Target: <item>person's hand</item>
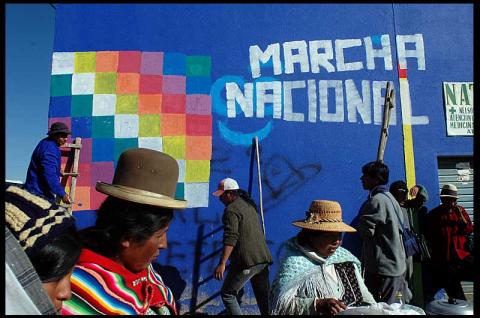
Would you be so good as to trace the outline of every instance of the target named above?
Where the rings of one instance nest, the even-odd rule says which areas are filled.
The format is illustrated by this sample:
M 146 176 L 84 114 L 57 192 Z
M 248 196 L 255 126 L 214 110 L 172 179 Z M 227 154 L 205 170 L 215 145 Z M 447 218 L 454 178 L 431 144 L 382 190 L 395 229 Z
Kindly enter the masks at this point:
M 221 264 L 221 263 L 215 268 L 214 275 L 215 279 L 219 280 L 223 279 L 225 268 L 225 264 Z
M 347 307 L 344 303 L 336 299 L 330 298 L 326 298 L 328 299 L 317 299 L 315 304 L 315 308 L 318 313 L 328 314 L 332 314 L 334 315 L 339 313 L 345 310 Z
M 410 196 L 413 198 L 415 198 L 419 191 L 419 190 L 418 186 L 415 186 L 411 188 L 410 191 Z
M 62 201 L 67 204 L 71 204 L 72 203 L 70 198 L 68 194 L 66 194 L 62 197 Z

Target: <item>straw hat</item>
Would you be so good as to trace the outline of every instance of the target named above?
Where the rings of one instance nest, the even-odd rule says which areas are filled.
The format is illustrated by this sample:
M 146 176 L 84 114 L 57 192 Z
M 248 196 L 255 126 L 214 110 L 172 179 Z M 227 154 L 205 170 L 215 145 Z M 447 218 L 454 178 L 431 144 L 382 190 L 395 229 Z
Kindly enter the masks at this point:
M 310 205 L 309 209 L 306 213 L 306 219 L 292 222 L 295 226 L 311 230 L 338 232 L 357 232 L 354 228 L 342 222 L 342 213 L 340 204 L 336 201 L 322 200 L 314 200 Z
M 445 197 L 458 198 L 458 190 L 456 186 L 452 184 L 446 184 L 442 187 L 440 197 Z
M 127 150 L 121 154 L 116 168 L 112 183 L 97 182 L 96 186 L 96 190 L 105 194 L 128 201 L 162 207 L 177 209 L 183 209 L 187 207 L 187 201 L 175 199 L 174 197 L 178 180 L 179 172 L 178 164 L 176 160 L 167 154 L 153 150 L 144 148 L 135 148 Z

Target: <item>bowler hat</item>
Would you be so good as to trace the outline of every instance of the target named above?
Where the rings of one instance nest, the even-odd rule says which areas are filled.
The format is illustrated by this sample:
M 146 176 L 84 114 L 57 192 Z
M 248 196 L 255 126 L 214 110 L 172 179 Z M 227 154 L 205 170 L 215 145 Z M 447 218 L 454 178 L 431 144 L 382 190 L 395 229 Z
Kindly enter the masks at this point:
M 128 201 L 162 207 L 184 209 L 187 205 L 187 201 L 174 198 L 179 174 L 179 170 L 177 161 L 167 154 L 154 150 L 143 148 L 133 148 L 125 151 L 120 155 L 113 179 L 112 184 L 101 182 L 96 182 L 96 190 L 105 194 Z
M 342 212 L 340 204 L 336 201 L 322 200 L 315 200 L 311 202 L 309 209 L 306 213 L 306 219 L 292 222 L 295 226 L 311 230 L 338 232 L 357 232 L 354 228 L 342 222 Z
M 452 184 L 445 184 L 442 188 L 441 190 L 440 197 L 445 197 L 458 198 L 458 191 L 456 186 Z
M 71 134 L 71 131 L 65 123 L 61 122 L 54 122 L 50 127 L 50 129 L 47 134 L 50 136 L 56 134 L 60 133 Z

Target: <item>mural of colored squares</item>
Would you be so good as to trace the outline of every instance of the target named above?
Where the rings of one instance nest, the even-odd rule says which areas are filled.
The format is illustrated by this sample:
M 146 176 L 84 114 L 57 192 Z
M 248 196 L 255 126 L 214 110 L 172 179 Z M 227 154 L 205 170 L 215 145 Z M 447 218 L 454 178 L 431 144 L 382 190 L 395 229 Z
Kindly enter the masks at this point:
M 180 169 L 179 181 L 176 191 L 176 198 L 188 200 L 188 207 L 207 207 L 209 195 L 210 162 L 212 151 L 212 123 L 210 90 L 211 84 L 211 58 L 207 56 L 189 56 L 179 53 L 128 51 L 99 51 L 95 52 L 54 52 L 52 62 L 51 93 L 49 111 L 49 125 L 56 121 L 65 122 L 72 130 L 72 138 L 82 137 L 77 183 L 75 190 L 75 202 L 74 211 L 98 209 L 105 196 L 95 190 L 96 181 L 102 181 L 111 183 L 116 163 L 121 153 L 126 149 L 140 147 L 163 151 L 176 159 Z M 62 163 L 64 167 L 67 161 L 65 156 Z

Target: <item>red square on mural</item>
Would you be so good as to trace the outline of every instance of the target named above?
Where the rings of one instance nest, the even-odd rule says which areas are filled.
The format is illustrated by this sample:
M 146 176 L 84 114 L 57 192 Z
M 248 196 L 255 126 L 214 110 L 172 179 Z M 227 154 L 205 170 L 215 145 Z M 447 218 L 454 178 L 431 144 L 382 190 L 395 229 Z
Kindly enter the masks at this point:
M 80 158 L 79 162 L 82 163 L 90 163 L 92 160 L 92 139 L 90 138 L 82 138 L 81 140 L 81 144 L 82 146 L 80 150 Z
M 87 163 L 80 163 L 78 167 L 77 187 L 78 186 L 90 186 L 91 184 L 91 164 Z
M 140 77 L 140 94 L 158 94 L 162 93 L 162 76 L 160 75 L 143 75 L 143 73 Z
M 211 136 L 212 132 L 212 117 L 205 115 L 190 115 L 186 114 L 186 132 L 187 136 Z
M 185 113 L 186 107 L 186 95 L 180 94 L 164 94 L 163 96 L 162 107 L 162 112 L 165 113 L 172 113 L 181 114 Z
M 133 73 L 140 73 L 141 61 L 141 52 L 137 51 L 121 51 L 119 52 L 118 61 L 118 72 Z

